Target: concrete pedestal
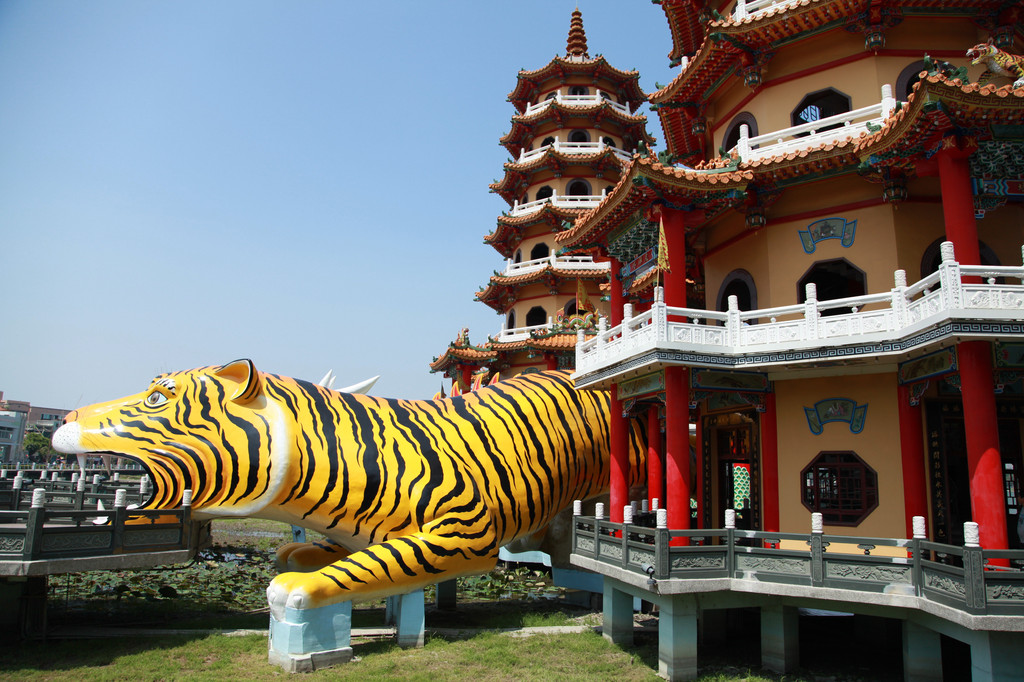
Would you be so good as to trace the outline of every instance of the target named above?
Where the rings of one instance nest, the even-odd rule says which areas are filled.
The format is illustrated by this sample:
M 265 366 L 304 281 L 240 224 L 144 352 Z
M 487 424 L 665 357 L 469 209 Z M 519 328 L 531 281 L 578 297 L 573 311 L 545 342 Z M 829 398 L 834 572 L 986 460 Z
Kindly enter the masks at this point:
M 1016 632 L 979 631 L 975 633 L 971 645 L 972 682 L 1024 682 L 1024 633 Z
M 406 594 L 397 596 L 397 605 L 395 623 L 397 631 L 397 643 L 404 648 L 416 648 L 424 646 L 425 627 L 424 590 L 420 589 Z
M 678 594 L 669 596 L 658 603 L 660 608 L 659 619 L 659 675 L 671 681 L 696 679 L 697 673 L 698 611 L 694 594 Z
M 904 621 L 902 641 L 903 656 L 904 678 L 907 682 L 941 682 L 943 677 L 942 662 L 941 639 L 939 633 L 911 621 Z
M 794 672 L 799 664 L 799 613 L 796 608 L 779 605 L 765 605 L 760 608 L 761 628 L 761 661 L 764 668 L 780 673 Z
M 289 672 L 308 672 L 347 662 L 352 659 L 351 636 L 351 602 L 347 601 L 313 609 L 300 609 L 286 608 L 283 621 L 279 621 L 272 614 L 270 618 L 269 649 L 269 660 Z

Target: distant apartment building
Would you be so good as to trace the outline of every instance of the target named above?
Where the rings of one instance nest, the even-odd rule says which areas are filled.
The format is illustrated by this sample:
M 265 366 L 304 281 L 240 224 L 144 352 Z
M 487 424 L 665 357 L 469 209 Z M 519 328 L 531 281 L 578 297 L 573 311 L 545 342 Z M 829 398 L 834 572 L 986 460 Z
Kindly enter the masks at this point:
M 54 431 L 61 423 L 70 410 L 32 406 L 28 401 L 4 400 L 4 394 L 0 390 L 0 462 L 18 462 L 26 458 L 23 448 L 25 434 L 34 432 L 50 437 Z

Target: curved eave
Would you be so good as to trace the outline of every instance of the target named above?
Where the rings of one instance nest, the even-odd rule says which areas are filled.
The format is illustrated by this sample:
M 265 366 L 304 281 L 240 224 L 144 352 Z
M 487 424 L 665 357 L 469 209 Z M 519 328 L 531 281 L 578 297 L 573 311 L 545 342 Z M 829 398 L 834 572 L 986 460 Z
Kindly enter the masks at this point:
M 636 140 L 644 140 L 649 146 L 654 146 L 656 138 L 646 131 L 647 116 L 627 114 L 606 104 L 583 107 L 573 107 L 553 103 L 543 110 L 530 115 L 521 115 L 512 117 L 512 127 L 509 133 L 500 138 L 499 143 L 507 149 L 513 156 L 517 156 L 535 134 L 534 129 L 542 124 L 551 121 L 561 128 L 563 119 L 573 117 L 591 118 L 595 121 L 613 120 L 621 129 L 620 136 L 626 135 Z
M 574 208 L 560 208 L 548 203 L 540 209 L 521 216 L 502 215 L 498 218 L 495 230 L 483 238 L 484 243 L 493 246 L 504 258 L 511 258 L 515 250 L 521 242 L 525 231 L 531 227 L 539 225 L 546 227 L 548 231 L 557 231 L 561 229 L 563 221 L 571 221 L 586 209 Z
M 890 117 L 880 130 L 858 141 L 855 152 L 873 166 L 897 166 L 909 171 L 914 167 L 915 157 L 920 157 L 923 149 L 941 143 L 941 138 L 951 129 L 958 128 L 981 132 L 988 130 L 991 125 L 1024 125 L 1024 88 L 1013 89 L 1009 84 L 997 87 L 994 83 L 981 86 L 975 83 L 966 83 L 937 75 L 926 77 L 917 83 L 907 103 Z
M 438 359 L 428 364 L 432 372 L 442 372 L 457 364 L 466 364 L 482 366 L 491 363 L 498 355 L 492 350 L 481 350 L 476 348 L 452 346 L 446 349 Z
M 706 5 L 705 0 L 662 0 L 661 5 L 667 19 L 672 39 L 672 47 L 668 57 L 672 63 L 677 63 L 682 57 L 694 54 L 703 39 L 705 32 L 705 25 L 700 20 L 700 14 Z
M 489 189 L 503 198 L 511 207 L 518 197 L 524 181 L 528 183 L 531 175 L 542 170 L 548 170 L 555 174 L 560 173 L 566 168 L 574 166 L 585 166 L 595 171 L 607 171 L 611 166 L 619 171 L 626 162 L 607 147 L 604 151 L 591 154 L 566 154 L 550 149 L 538 157 L 524 163 L 508 162 L 504 164 L 505 174 L 499 182 L 490 184 Z
M 754 178 L 750 170 L 694 169 L 665 166 L 653 157 L 635 157 L 626 169 L 621 180 L 598 207 L 580 216 L 573 227 L 556 235 L 556 241 L 568 250 L 594 244 L 637 211 L 645 208 L 658 199 L 671 197 L 673 203 L 692 203 L 706 207 L 722 201 L 732 201 L 736 193 L 745 190 L 747 183 Z
M 617 84 L 619 92 L 627 101 L 627 106 L 634 112 L 646 99 L 646 95 L 639 87 L 639 71 L 622 71 L 610 65 L 602 55 L 589 59 L 577 59 L 570 57 L 557 56 L 545 66 L 533 71 L 522 70 L 518 73 L 516 86 L 507 98 L 520 112 L 524 112 L 529 103 L 536 98 L 539 91 L 538 83 L 554 78 L 561 79 L 568 76 L 583 75 L 595 78 L 602 77 Z
M 512 352 L 524 350 L 553 351 L 574 351 L 577 341 L 577 336 L 575 332 L 558 333 L 541 338 L 533 338 L 511 342 L 489 341 L 488 346 L 499 352 Z

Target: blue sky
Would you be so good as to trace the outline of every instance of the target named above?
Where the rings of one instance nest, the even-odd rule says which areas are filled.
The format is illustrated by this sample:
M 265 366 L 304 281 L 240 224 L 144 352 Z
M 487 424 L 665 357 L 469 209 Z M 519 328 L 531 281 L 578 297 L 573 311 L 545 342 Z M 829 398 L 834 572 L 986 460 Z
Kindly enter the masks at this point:
M 0 388 L 6 397 L 63 409 L 142 391 L 155 374 L 251 357 L 260 370 L 315 380 L 333 367 L 341 386 L 381 373 L 375 395 L 409 398 L 431 397 L 441 382 L 426 366 L 467 325 L 475 343 L 500 330 L 501 319 L 472 295 L 503 262 L 482 240 L 507 204 L 487 191 L 508 155 L 496 142 L 508 130 L 513 108 L 506 100 L 520 68 L 536 69 L 564 52 L 571 12 L 579 4 L 592 54 L 602 53 L 618 69 L 639 69 L 644 92 L 671 80 L 669 31 L 662 9 L 648 1 L 393 2 L 201 2 L 0 0 L 0 270 L 4 294 L 0 328 Z M 656 118 L 648 127 L 661 140 Z

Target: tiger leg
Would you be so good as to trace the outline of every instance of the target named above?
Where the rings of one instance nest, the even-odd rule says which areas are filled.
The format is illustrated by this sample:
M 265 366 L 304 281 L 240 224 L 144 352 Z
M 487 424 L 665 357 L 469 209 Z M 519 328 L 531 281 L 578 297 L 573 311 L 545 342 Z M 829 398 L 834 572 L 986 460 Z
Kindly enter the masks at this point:
M 354 599 L 369 599 L 410 592 L 428 585 L 465 575 L 484 573 L 496 566 L 498 552 L 497 539 L 490 522 L 483 531 L 471 534 L 451 531 L 452 524 L 442 519 L 426 525 L 422 531 L 405 536 L 396 537 L 354 553 L 315 572 L 305 573 L 290 572 L 278 575 L 267 589 L 268 601 L 274 618 L 283 621 L 286 608 L 311 609 Z
M 318 570 L 348 555 L 351 552 L 340 545 L 326 540 L 308 543 L 289 543 L 278 548 L 276 552 L 275 563 L 276 569 L 281 572 L 290 571 L 306 572 Z

